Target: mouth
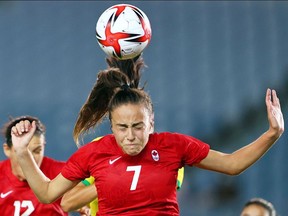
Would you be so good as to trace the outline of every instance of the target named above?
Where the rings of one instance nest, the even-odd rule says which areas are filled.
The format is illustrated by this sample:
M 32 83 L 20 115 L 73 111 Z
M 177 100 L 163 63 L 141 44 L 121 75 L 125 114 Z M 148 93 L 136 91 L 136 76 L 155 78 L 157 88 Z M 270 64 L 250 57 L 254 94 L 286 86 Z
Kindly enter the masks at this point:
M 130 143 L 132 144 L 125 144 L 125 147 L 128 148 L 135 148 L 141 145 Z
M 131 144 L 126 144 L 123 146 L 123 150 L 129 155 L 133 155 L 138 154 L 141 150 L 141 145 L 133 143 L 129 143 Z

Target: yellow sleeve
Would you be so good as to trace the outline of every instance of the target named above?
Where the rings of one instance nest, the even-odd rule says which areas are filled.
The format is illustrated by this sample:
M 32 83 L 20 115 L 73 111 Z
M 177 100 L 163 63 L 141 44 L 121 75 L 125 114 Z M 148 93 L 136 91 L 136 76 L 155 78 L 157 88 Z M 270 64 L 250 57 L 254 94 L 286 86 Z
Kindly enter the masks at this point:
M 92 142 L 95 141 L 101 140 L 100 139 L 104 136 L 100 136 L 92 140 Z
M 93 176 L 89 176 L 91 177 L 84 179 L 86 180 L 82 180 L 82 183 L 86 186 L 92 185 L 93 184 L 95 180 Z
M 89 203 L 91 214 L 91 216 L 96 216 L 96 214 L 98 210 L 98 198 Z M 95 178 L 91 176 L 90 177 L 85 179 L 85 180 L 82 181 L 83 184 L 87 186 L 94 184 L 95 180 Z M 93 140 L 94 141 L 96 141 L 102 138 L 102 136 L 100 137 L 98 137 Z
M 95 201 L 90 202 L 89 207 L 90 205 L 91 216 L 96 216 L 96 214 L 98 210 L 98 198 L 94 200 Z
M 93 201 L 89 203 L 90 210 L 91 212 L 91 216 L 96 216 L 96 214 L 98 210 L 98 199 L 97 199 L 93 200 Z M 93 176 L 89 176 L 91 177 L 87 178 L 81 182 L 86 186 L 88 186 L 94 184 L 95 179 L 94 178 Z
M 178 170 L 177 183 L 177 187 L 176 185 L 178 191 L 179 190 L 180 190 L 181 187 L 183 182 L 184 176 L 184 167 L 182 167 L 182 168 Z

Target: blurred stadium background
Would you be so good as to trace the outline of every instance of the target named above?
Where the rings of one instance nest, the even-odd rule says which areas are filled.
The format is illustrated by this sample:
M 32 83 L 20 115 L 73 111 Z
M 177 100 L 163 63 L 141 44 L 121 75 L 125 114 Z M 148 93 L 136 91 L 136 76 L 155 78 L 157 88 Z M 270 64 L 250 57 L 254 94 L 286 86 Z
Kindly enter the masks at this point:
M 143 54 L 147 65 L 142 80 L 148 82 L 146 88 L 154 99 L 156 131 L 175 131 L 192 135 L 210 144 L 213 149 L 231 152 L 252 141 L 268 128 L 266 115 L 265 92 L 268 87 L 277 89 L 282 103 L 284 118 L 287 114 L 288 56 L 288 2 L 281 1 L 126 1 L 142 9 L 149 17 L 152 27 L 152 41 Z M 95 25 L 98 18 L 105 9 L 117 3 L 124 3 L 119 1 L 0 1 L 0 80 L 1 92 L 0 121 L 1 125 L 8 120 L 8 116 L 29 115 L 38 116 L 47 127 L 47 142 L 46 155 L 61 160 L 66 160 L 76 149 L 72 136 L 73 127 L 78 113 L 96 79 L 97 72 L 106 67 L 105 56 L 95 40 Z M 239 215 L 243 204 L 252 197 L 262 197 L 274 203 L 280 215 L 288 215 L 287 161 L 287 133 L 284 133 L 278 143 L 259 161 L 241 175 L 233 177 L 194 168 L 186 170 L 183 187 L 179 194 L 181 216 L 224 216 Z M 107 123 L 93 133 L 91 137 L 111 132 Z M 0 160 L 5 159 L 4 153 L 0 152 Z

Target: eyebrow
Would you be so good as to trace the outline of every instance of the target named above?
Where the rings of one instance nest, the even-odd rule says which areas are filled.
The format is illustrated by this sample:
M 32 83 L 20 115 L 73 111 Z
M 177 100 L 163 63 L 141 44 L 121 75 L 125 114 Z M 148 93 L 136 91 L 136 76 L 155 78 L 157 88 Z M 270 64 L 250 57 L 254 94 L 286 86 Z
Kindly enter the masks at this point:
M 145 123 L 141 122 L 138 122 L 133 124 L 132 123 L 132 127 L 138 126 Z M 117 126 L 124 127 L 128 127 L 128 125 L 127 124 L 123 124 L 119 123 L 120 124 L 116 124 Z

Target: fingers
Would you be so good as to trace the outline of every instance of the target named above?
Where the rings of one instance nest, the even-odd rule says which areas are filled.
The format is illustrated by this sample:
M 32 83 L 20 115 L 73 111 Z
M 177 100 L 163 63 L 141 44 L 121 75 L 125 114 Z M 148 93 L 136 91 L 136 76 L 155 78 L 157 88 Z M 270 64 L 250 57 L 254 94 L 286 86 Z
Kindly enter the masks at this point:
M 280 108 L 280 101 L 277 95 L 276 90 L 272 89 L 272 90 L 268 88 L 266 92 L 266 102 L 267 106 L 271 105 L 276 106 L 279 108 Z
M 27 120 L 23 120 L 25 121 L 21 121 L 11 128 L 11 133 L 12 133 L 18 136 L 23 134 L 24 133 L 28 132 L 32 126 L 33 125 L 35 125 L 35 121 L 34 120 L 31 124 L 31 122 Z
M 79 211 L 80 215 L 83 216 L 90 216 L 91 215 L 90 208 L 89 208 L 85 206 L 86 207 L 82 207 Z
M 275 106 L 280 107 L 280 101 L 275 90 L 272 90 L 272 104 Z
M 24 127 L 22 128 L 22 132 L 26 132 L 29 130 L 27 129 L 31 129 L 30 128 L 31 123 L 27 120 L 25 120 L 24 123 Z

